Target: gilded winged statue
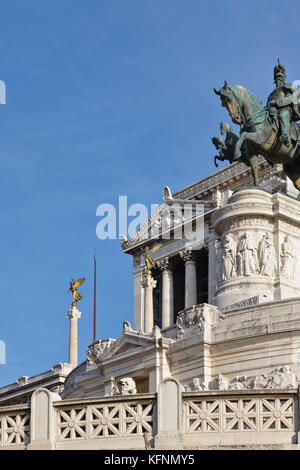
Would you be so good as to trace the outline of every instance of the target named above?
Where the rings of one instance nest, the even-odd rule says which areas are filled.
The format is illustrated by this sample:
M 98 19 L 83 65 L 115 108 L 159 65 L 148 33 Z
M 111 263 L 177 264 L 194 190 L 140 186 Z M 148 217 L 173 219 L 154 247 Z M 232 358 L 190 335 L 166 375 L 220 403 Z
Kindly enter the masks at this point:
M 68 291 L 72 293 L 73 299 L 72 306 L 76 307 L 77 303 L 82 297 L 80 293 L 78 291 L 78 287 L 84 282 L 86 278 L 81 278 L 76 280 L 76 281 L 72 278 L 71 277 L 70 286 L 70 287 Z
M 151 276 L 151 270 L 155 267 L 156 263 L 156 261 L 150 256 L 153 254 L 162 246 L 162 243 L 157 243 L 159 244 L 154 245 L 152 249 L 149 250 L 148 246 L 147 248 L 146 246 L 145 255 L 145 261 L 147 268 L 147 275 Z

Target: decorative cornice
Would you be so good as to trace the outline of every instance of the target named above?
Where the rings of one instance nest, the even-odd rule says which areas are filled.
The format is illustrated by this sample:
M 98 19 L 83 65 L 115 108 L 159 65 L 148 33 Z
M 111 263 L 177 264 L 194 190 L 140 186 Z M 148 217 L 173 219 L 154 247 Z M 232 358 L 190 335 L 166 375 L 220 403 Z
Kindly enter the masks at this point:
M 242 181 L 247 179 L 250 181 L 252 177 L 250 169 L 244 163 L 235 163 L 223 168 L 201 180 L 194 183 L 189 186 L 178 191 L 172 194 L 174 199 L 190 198 L 195 197 L 202 193 L 209 192 L 217 188 L 226 188 L 224 187 L 233 188 L 238 183 L 240 184 Z M 271 174 L 269 173 L 275 174 L 282 170 L 282 165 L 279 164 L 272 167 L 268 164 L 262 156 L 258 156 L 259 173 L 259 177 L 266 173 Z

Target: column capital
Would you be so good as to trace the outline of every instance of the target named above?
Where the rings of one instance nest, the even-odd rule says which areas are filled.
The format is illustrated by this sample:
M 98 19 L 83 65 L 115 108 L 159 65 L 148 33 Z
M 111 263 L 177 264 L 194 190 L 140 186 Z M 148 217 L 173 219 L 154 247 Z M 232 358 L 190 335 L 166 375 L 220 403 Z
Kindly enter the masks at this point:
M 68 310 L 67 314 L 67 318 L 71 320 L 72 319 L 80 319 L 81 317 L 81 312 L 76 308 L 78 307 L 72 307 L 72 309 Z
M 143 288 L 155 288 L 157 283 L 157 281 L 146 273 L 143 273 L 141 283 Z
M 179 252 L 180 256 L 183 260 L 185 263 L 189 261 L 194 261 L 195 263 L 195 255 L 194 250 L 190 249 L 184 249 Z
M 157 262 L 157 266 L 160 270 L 162 272 L 168 271 L 172 271 L 174 266 L 173 265 L 172 259 L 168 258 L 170 257 L 166 257 L 158 261 Z

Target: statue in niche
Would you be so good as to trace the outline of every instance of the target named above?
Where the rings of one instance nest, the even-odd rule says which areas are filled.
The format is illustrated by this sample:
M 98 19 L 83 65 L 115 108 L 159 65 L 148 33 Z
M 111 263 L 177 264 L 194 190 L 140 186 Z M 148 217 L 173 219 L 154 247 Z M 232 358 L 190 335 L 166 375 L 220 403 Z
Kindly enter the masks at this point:
M 277 256 L 269 233 L 264 233 L 258 247 L 258 257 L 260 273 L 262 275 L 274 277 L 275 273 L 276 265 L 276 260 Z
M 237 259 L 238 275 L 250 276 L 251 275 L 257 273 L 258 269 L 257 252 L 256 248 L 247 231 L 241 238 L 238 244 L 237 251 Z
M 222 239 L 222 247 L 221 270 L 221 281 L 225 281 L 230 278 L 236 275 L 236 243 L 229 235 L 225 235 Z
M 289 236 L 290 235 L 286 235 L 284 239 L 284 241 L 281 246 L 281 276 L 282 276 L 288 279 L 293 279 L 294 277 L 294 271 L 295 253 L 294 249 L 293 244 Z

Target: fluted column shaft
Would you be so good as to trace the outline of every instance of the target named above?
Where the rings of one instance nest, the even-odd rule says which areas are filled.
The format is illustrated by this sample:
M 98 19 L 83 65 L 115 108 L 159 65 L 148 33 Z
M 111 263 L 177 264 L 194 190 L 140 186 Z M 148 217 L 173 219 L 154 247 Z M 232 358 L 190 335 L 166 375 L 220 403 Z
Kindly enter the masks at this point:
M 197 283 L 196 262 L 194 258 L 192 250 L 185 250 L 180 253 L 180 257 L 181 256 L 185 263 L 185 308 L 192 306 L 197 304 Z
M 166 328 L 174 323 L 174 305 L 173 282 L 173 273 L 171 269 L 168 257 L 162 260 L 157 263 L 162 272 L 162 328 Z
M 156 286 L 157 281 L 155 281 L 150 275 L 144 274 L 142 282 L 143 282 L 143 286 L 145 290 L 145 294 L 144 299 L 145 297 L 144 318 L 144 331 L 147 333 L 151 333 L 154 325 L 153 299 L 153 290 Z

